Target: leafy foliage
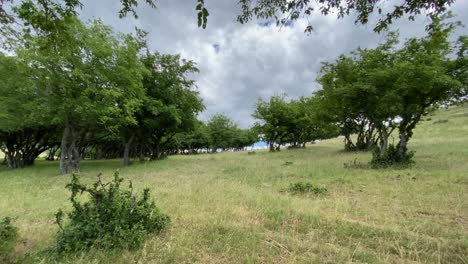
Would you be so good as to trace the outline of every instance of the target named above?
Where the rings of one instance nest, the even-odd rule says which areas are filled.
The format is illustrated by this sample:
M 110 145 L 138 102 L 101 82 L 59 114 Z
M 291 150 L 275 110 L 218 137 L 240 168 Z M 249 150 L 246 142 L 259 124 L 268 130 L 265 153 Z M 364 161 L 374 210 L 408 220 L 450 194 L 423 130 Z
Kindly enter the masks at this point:
M 260 121 L 255 124 L 256 129 L 265 141 L 269 142 L 270 146 L 270 151 L 279 151 L 281 145 L 289 143 L 293 147 L 305 147 L 305 143 L 321 139 L 331 138 L 337 134 L 337 129 L 336 125 L 320 117 L 320 102 L 314 98 L 301 97 L 299 100 L 293 100 L 287 102 L 285 96 L 272 96 L 268 102 L 260 99 L 257 103 L 253 117 Z
M 98 179 L 91 187 L 79 183 L 79 176 L 73 173 L 71 183 L 66 186 L 71 192 L 72 211 L 68 215 L 69 221 L 64 223 L 63 219 L 64 213 L 60 209 L 56 215 L 56 222 L 60 228 L 57 238 L 56 250 L 60 253 L 83 251 L 91 248 L 102 249 L 135 249 L 139 247 L 149 233 L 159 232 L 169 224 L 169 217 L 159 211 L 151 199 L 149 189 L 144 190 L 142 197 L 138 198 L 134 193 L 131 182 L 128 190 L 121 189 L 122 179 L 116 171 L 113 181 L 107 183 L 103 183 L 99 174 Z M 88 201 L 81 203 L 79 197 L 83 193 L 87 194 Z
M 18 238 L 18 229 L 12 223 L 12 219 L 9 217 L 4 217 L 0 222 L 0 262 L 4 262 L 8 263 L 11 259 L 11 255 L 14 247 Z
M 372 159 L 370 163 L 373 168 L 383 168 L 391 166 L 395 166 L 399 167 L 404 166 L 408 166 L 414 163 L 413 156 L 414 158 L 414 151 L 409 151 L 405 147 L 403 154 L 400 154 L 398 148 L 394 144 L 390 144 L 386 150 L 386 151 L 382 156 L 382 151 L 377 146 L 372 154 Z
M 382 8 L 383 0 L 375 0 L 371 1 L 361 0 L 348 1 L 342 0 L 322 0 L 314 2 L 307 0 L 292 0 L 288 1 L 280 0 L 240 0 L 239 3 L 241 10 L 241 14 L 237 16 L 237 21 L 243 24 L 255 19 L 274 19 L 278 25 L 282 25 L 300 18 L 313 16 L 316 9 L 322 15 L 337 14 L 338 18 L 342 18 L 356 12 L 357 17 L 354 23 L 367 24 L 371 15 L 377 13 L 379 17 L 379 22 L 374 26 L 374 31 L 379 32 L 388 28 L 393 21 L 406 15 L 409 20 L 414 20 L 417 15 L 424 13 L 428 16 L 434 16 L 442 14 L 456 0 L 406 0 L 394 5 L 392 10 L 387 11 Z M 64 5 L 59 5 L 51 1 L 38 1 L 42 7 L 49 10 L 49 19 L 65 15 L 76 15 L 78 10 L 83 6 L 80 0 L 64 0 Z M 119 11 L 119 18 L 125 17 L 129 13 L 138 18 L 136 8 L 139 2 L 144 2 L 152 8 L 156 8 L 156 0 L 146 0 L 142 1 L 134 0 L 120 0 L 121 8 Z M 206 28 L 209 13 L 204 0 L 196 0 L 196 4 L 195 8 L 199 27 Z M 13 2 L 13 0 L 0 0 L 0 23 L 10 23 L 15 20 L 6 10 L 3 5 L 6 3 Z M 314 29 L 310 23 L 304 31 L 310 32 Z M 21 5 L 26 6 L 31 2 L 22 0 Z
M 296 182 L 298 183 L 290 184 L 287 191 L 293 194 L 306 194 L 308 193 L 316 195 L 322 195 L 326 193 L 327 192 L 327 188 L 326 187 L 318 186 L 312 184 L 308 182 Z
M 324 88 L 316 93 L 321 101 L 329 120 L 338 124 L 345 139 L 345 149 L 369 149 L 375 146 L 374 158 L 373 163 L 408 163 L 411 159 L 412 153 L 407 151 L 407 145 L 413 134 L 413 130 L 423 117 L 436 109 L 443 104 L 450 104 L 458 101 L 466 95 L 466 71 L 463 47 L 460 43 L 451 42 L 449 37 L 458 23 L 448 22 L 452 15 L 448 14 L 439 18 L 434 17 L 427 37 L 409 39 L 403 45 L 399 46 L 397 33 L 390 33 L 386 42 L 373 49 L 358 49 L 349 56 L 342 55 L 333 63 L 327 63 L 322 67 L 321 74 L 318 80 Z M 393 132 L 398 133 L 398 144 L 389 147 L 389 138 Z M 354 132 L 358 135 L 356 145 L 351 140 L 351 136 Z M 454 53 L 459 54 L 454 59 Z
M 303 17 L 309 17 L 315 14 L 316 11 L 323 15 L 337 14 L 338 18 L 342 18 L 353 13 L 357 14 L 355 24 L 367 24 L 371 15 L 378 12 L 379 20 L 375 26 L 373 31 L 380 32 L 385 29 L 397 19 L 407 15 L 409 20 L 414 20 L 416 15 L 425 13 L 429 16 L 436 16 L 442 14 L 456 0 L 410 0 L 400 1 L 393 5 L 393 10 L 385 12 L 382 6 L 382 0 L 375 0 L 371 1 L 365 0 L 356 0 L 352 1 L 346 0 L 322 0 L 318 1 L 302 0 L 293 0 L 289 1 L 279 0 L 240 0 L 242 10 L 242 14 L 238 16 L 237 20 L 241 23 L 245 23 L 255 18 L 260 19 L 274 19 L 278 25 L 284 25 L 289 21 L 293 21 Z M 313 31 L 313 25 L 309 24 L 304 31 L 309 32 Z

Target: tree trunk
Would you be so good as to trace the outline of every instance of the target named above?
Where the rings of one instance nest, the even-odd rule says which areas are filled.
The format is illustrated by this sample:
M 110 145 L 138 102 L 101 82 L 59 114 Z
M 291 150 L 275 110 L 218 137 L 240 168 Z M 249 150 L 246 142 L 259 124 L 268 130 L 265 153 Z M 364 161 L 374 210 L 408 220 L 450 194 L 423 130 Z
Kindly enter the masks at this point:
M 273 142 L 269 142 L 269 150 L 270 152 L 274 152 L 275 151 L 274 144 Z
M 70 124 L 66 124 L 62 136 L 61 144 L 60 167 L 60 171 L 62 175 L 68 174 L 73 171 L 79 171 L 80 156 L 76 144 L 76 133 Z
M 380 152 L 379 154 L 380 158 L 385 158 L 386 152 L 387 152 L 388 144 L 388 138 L 389 136 L 387 131 L 386 128 L 383 128 L 379 130 L 380 136 Z
M 134 138 L 134 137 L 133 133 L 130 138 L 125 144 L 123 159 L 124 159 L 123 164 L 124 162 L 124 167 L 128 167 L 129 165 L 129 157 L 131 145 Z
M 399 137 L 400 139 L 398 149 L 398 157 L 403 158 L 403 157 L 405 154 L 407 147 L 407 139 L 406 130 L 404 129 L 400 129 Z
M 67 152 L 68 154 L 67 147 L 67 142 L 69 135 L 69 129 L 68 125 L 66 125 L 63 132 L 61 141 L 60 166 L 60 171 L 63 176 L 69 172 L 68 167 L 67 163 L 66 165 Z
M 55 155 L 58 149 L 58 148 L 59 147 L 55 146 L 50 149 L 47 157 L 46 160 L 50 161 L 54 161 L 55 159 Z
M 139 161 L 141 162 L 145 161 L 144 145 L 145 144 L 140 144 L 139 155 Z
M 345 137 L 345 150 L 348 151 L 355 150 L 356 146 L 353 143 L 350 137 L 350 134 L 346 134 L 344 135 Z

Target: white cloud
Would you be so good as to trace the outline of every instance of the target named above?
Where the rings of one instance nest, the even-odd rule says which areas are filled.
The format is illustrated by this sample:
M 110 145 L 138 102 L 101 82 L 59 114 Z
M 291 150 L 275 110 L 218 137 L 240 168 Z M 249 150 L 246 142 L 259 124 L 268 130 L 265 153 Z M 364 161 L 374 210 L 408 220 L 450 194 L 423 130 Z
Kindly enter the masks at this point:
M 251 115 L 258 97 L 266 98 L 278 94 L 287 93 L 291 98 L 309 94 L 319 87 L 315 82 L 316 74 L 320 68 L 321 62 L 333 60 L 341 53 L 346 53 L 359 47 L 373 47 L 385 39 L 383 34 L 379 35 L 372 31 L 373 23 L 366 26 L 354 25 L 354 19 L 350 17 L 340 20 L 332 16 L 314 16 L 310 20 L 315 30 L 309 35 L 303 33 L 308 21 L 304 20 L 295 21 L 294 26 L 278 28 L 274 24 L 266 27 L 253 23 L 242 25 L 236 22 L 236 16 L 240 11 L 235 1 L 229 0 L 206 1 L 210 12 L 207 30 L 197 28 L 195 1 L 158 1 L 158 9 L 154 10 L 147 7 L 139 7 L 139 21 L 132 18 L 118 19 L 118 5 L 109 5 L 109 1 L 117 4 L 116 0 L 94 1 L 84 1 L 83 17 L 101 17 L 104 22 L 113 26 L 118 31 L 131 32 L 136 25 L 150 32 L 150 41 L 151 47 L 161 52 L 174 54 L 179 53 L 185 58 L 195 61 L 202 72 L 196 76 L 198 86 L 207 108 L 201 118 L 206 118 L 215 113 L 224 113 L 245 127 L 253 123 Z M 391 29 L 399 29 L 403 38 L 423 35 L 427 19 L 423 16 L 414 22 L 399 20 Z M 458 1 L 452 8 L 460 20 L 468 24 L 468 1 Z M 220 48 L 217 54 L 212 44 L 218 44 Z M 467 34 L 466 29 L 462 29 L 459 33 Z

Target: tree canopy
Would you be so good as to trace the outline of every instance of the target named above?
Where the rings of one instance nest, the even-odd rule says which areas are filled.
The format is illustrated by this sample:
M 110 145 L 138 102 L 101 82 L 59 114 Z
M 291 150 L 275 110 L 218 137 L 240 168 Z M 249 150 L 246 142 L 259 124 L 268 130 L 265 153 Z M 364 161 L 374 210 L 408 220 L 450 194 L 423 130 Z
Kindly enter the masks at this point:
M 356 14 L 355 24 L 368 24 L 371 15 L 377 14 L 378 18 L 378 22 L 374 27 L 374 31 L 379 32 L 386 29 L 396 20 L 402 17 L 407 16 L 409 20 L 414 20 L 416 16 L 423 13 L 429 16 L 438 16 L 446 12 L 448 7 L 456 1 L 454 0 L 406 0 L 398 2 L 389 7 L 385 7 L 386 1 L 382 0 L 321 0 L 317 1 L 305 0 L 242 0 L 238 1 L 241 11 L 237 18 L 238 22 L 243 24 L 255 19 L 267 20 L 272 19 L 279 25 L 285 24 L 289 21 L 293 21 L 303 17 L 308 18 L 315 15 L 336 15 L 339 19 L 352 14 Z M 58 4 L 53 0 L 23 0 L 20 5 L 25 7 L 35 2 L 47 10 L 53 17 L 59 14 L 76 14 L 77 10 L 82 7 L 82 3 L 78 0 L 63 0 L 63 5 Z M 139 3 L 144 3 L 152 8 L 156 8 L 157 0 L 120 0 L 121 6 L 119 13 L 119 17 L 124 17 L 129 13 L 136 18 L 138 17 L 136 9 Z M 204 0 L 196 0 L 195 7 L 199 27 L 206 28 L 208 21 L 209 13 Z M 10 22 L 14 19 L 12 15 L 6 11 L 5 4 L 14 2 L 11 0 L 0 0 L 0 22 Z M 314 26 L 310 23 L 305 29 L 306 32 L 311 32 Z
M 324 88 L 316 93 L 321 99 L 330 119 L 339 124 L 342 133 L 345 137 L 345 149 L 366 149 L 378 143 L 378 154 L 375 159 L 384 161 L 390 159 L 396 162 L 408 159 L 407 144 L 413 134 L 413 130 L 423 117 L 444 103 L 449 103 L 466 96 L 466 80 L 462 72 L 467 72 L 464 66 L 463 46 L 450 41 L 450 35 L 457 24 L 452 23 L 445 23 L 443 19 L 435 18 L 431 29 L 426 37 L 408 39 L 400 48 L 397 33 L 390 34 L 386 42 L 373 49 L 358 49 L 349 56 L 342 55 L 334 63 L 325 63 L 318 80 Z M 395 145 L 389 144 L 388 139 L 395 129 L 399 139 Z M 350 135 L 356 133 L 358 134 L 356 144 L 352 143 Z M 457 43 L 463 42 L 464 36 Z M 453 54 L 459 54 L 454 59 Z

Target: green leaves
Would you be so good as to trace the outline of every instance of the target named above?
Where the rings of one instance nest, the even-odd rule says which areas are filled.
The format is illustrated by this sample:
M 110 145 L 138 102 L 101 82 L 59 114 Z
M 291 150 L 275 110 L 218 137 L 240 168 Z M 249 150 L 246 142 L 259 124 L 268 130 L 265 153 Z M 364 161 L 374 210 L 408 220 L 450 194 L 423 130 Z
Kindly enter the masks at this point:
M 95 183 L 91 186 L 87 186 L 80 183 L 77 175 L 72 175 L 72 181 L 66 186 L 71 192 L 72 211 L 68 213 L 68 222 L 64 223 L 64 213 L 60 209 L 56 215 L 56 222 L 60 229 L 57 236 L 56 249 L 58 253 L 71 253 L 88 250 L 92 248 L 101 249 L 137 249 L 142 243 L 148 234 L 161 232 L 169 223 L 171 218 L 160 212 L 151 199 L 149 189 L 145 189 L 141 197 L 137 197 L 133 192 L 131 181 L 129 190 L 122 189 L 121 185 L 124 179 L 116 172 L 112 181 L 104 183 L 100 175 Z M 78 195 L 87 195 L 87 201 L 82 203 Z
M 209 16 L 209 12 L 208 11 L 204 6 L 205 5 L 204 0 L 197 0 L 196 11 L 198 11 L 197 15 L 198 21 L 198 27 L 202 27 L 204 29 L 206 28 L 208 16 Z
M 7 263 L 13 262 L 14 248 L 19 237 L 18 232 L 18 227 L 14 226 L 10 217 L 6 217 L 0 220 L 0 261 Z
M 459 52 L 463 53 L 463 44 L 459 45 L 458 59 L 453 58 L 455 43 L 450 43 L 450 35 L 457 23 L 444 22 L 444 15 L 442 19 L 434 19 L 427 37 L 410 39 L 399 47 L 396 33 L 389 34 L 388 40 L 374 49 L 358 49 L 349 56 L 342 56 L 333 63 L 326 63 L 322 68 L 318 82 L 322 84 L 323 89 L 317 93 L 328 113 L 329 119 L 340 124 L 341 132 L 345 137 L 346 147 L 361 149 L 358 144 L 354 145 L 349 138 L 349 134 L 356 133 L 358 140 L 363 137 L 372 140 L 371 144 L 379 144 L 379 153 L 375 156 L 375 160 L 385 160 L 390 159 L 394 162 L 403 162 L 407 157 L 407 143 L 411 138 L 413 130 L 422 117 L 442 104 L 456 101 L 463 96 L 463 73 L 467 71 Z M 397 129 L 400 141 L 394 146 L 389 146 L 388 139 L 392 132 Z
M 272 143 L 281 144 L 289 143 L 293 147 L 303 147 L 305 143 L 320 139 L 328 138 L 336 135 L 336 129 L 333 123 L 322 120 L 319 114 L 319 101 L 314 98 L 310 98 L 302 97 L 298 100 L 291 100 L 287 103 L 285 96 L 272 96 L 268 102 L 261 100 L 258 101 L 253 117 L 260 121 L 256 126 L 260 134 L 263 134 L 265 140 Z

